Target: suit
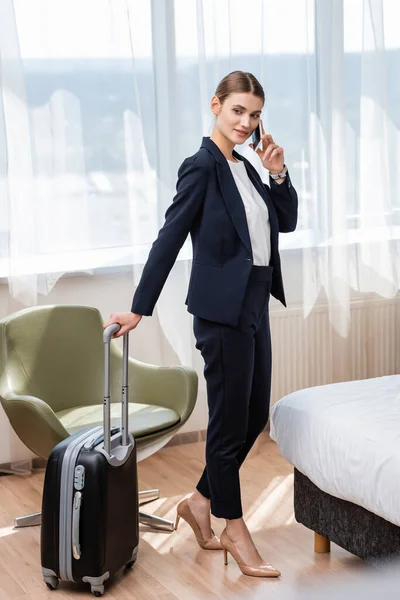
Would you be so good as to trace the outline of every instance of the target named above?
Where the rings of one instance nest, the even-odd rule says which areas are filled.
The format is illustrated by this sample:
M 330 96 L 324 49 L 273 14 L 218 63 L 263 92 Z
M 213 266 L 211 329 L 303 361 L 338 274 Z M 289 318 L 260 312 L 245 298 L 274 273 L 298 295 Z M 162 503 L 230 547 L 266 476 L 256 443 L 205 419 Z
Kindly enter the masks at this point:
M 234 326 L 238 323 L 245 291 L 253 263 L 251 244 L 243 204 L 226 159 L 215 143 L 205 136 L 198 152 L 183 162 L 178 172 L 177 193 L 166 213 L 165 223 L 151 249 L 132 303 L 131 312 L 143 315 L 151 315 L 169 273 L 186 238 L 190 233 L 193 246 L 193 262 L 186 303 L 191 314 L 213 321 Z M 297 196 L 288 174 L 285 182 L 279 185 L 271 180 L 271 187 L 264 184 L 251 163 L 234 151 L 235 158 L 244 161 L 249 178 L 268 206 L 271 230 L 271 265 L 274 269 L 271 294 L 286 305 L 282 278 L 278 244 L 279 232 L 294 231 L 297 221 Z
M 132 313 L 151 315 L 166 279 L 189 232 L 193 246 L 193 263 L 186 302 L 190 313 L 194 315 L 194 331 L 197 347 L 203 355 L 209 413 L 206 449 L 206 466 L 197 485 L 198 492 L 210 499 L 212 515 L 233 520 L 242 516 L 239 469 L 257 437 L 268 421 L 271 380 L 271 345 L 268 306 L 271 293 L 285 305 L 285 300 L 278 246 L 278 233 L 295 230 L 297 219 L 297 195 L 288 176 L 283 184 L 277 184 L 271 179 L 270 186 L 265 185 L 250 162 L 236 152 L 232 155 L 244 162 L 249 179 L 267 205 L 270 225 L 271 258 L 268 266 L 253 265 L 253 254 L 244 205 L 226 158 L 212 140 L 204 138 L 198 153 L 183 162 L 178 173 L 177 192 L 172 204 L 167 210 L 165 223 L 152 247 L 132 303 Z

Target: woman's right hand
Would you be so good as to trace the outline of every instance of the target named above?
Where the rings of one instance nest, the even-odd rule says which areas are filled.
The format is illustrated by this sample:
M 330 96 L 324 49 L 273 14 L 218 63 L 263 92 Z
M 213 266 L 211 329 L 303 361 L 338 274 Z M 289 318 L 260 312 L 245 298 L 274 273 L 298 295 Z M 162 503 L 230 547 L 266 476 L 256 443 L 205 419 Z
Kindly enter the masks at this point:
M 135 328 L 138 324 L 143 316 L 135 313 L 129 312 L 127 313 L 111 313 L 110 318 L 108 322 L 104 324 L 104 329 L 109 326 L 116 323 L 120 325 L 121 327 L 119 331 L 113 335 L 114 339 L 122 336 L 129 331 Z

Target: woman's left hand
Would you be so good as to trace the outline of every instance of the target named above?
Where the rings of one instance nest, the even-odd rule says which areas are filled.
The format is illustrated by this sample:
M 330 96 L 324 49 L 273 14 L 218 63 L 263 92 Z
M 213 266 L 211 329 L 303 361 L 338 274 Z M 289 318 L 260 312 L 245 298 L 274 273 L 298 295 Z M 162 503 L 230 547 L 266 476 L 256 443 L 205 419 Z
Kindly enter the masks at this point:
M 256 151 L 262 162 L 263 166 L 271 172 L 276 174 L 281 172 L 284 166 L 284 152 L 283 148 L 277 145 L 270 134 L 265 134 L 263 126 L 261 123 L 263 133 L 260 146 Z

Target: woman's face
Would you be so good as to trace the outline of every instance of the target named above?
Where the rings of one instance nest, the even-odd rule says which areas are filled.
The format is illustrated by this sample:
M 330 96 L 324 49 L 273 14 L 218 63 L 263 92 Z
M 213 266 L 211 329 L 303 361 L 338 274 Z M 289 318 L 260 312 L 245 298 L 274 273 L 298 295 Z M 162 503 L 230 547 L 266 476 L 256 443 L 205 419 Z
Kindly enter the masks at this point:
M 244 143 L 251 135 L 259 123 L 263 103 L 262 99 L 250 93 L 235 93 L 228 96 L 222 105 L 216 96 L 213 97 L 211 104 L 212 111 L 217 116 L 215 125 L 221 133 L 235 145 Z

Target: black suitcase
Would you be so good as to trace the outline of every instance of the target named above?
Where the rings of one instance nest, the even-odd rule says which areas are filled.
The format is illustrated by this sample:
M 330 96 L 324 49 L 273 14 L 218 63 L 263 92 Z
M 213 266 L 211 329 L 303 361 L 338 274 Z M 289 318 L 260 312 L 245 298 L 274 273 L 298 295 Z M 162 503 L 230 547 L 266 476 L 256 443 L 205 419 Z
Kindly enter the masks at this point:
M 104 582 L 124 567 L 131 567 L 137 558 L 139 530 L 137 467 L 135 442 L 128 428 L 128 333 L 123 339 L 122 427 L 110 430 L 110 345 L 112 334 L 119 330 L 120 325 L 112 325 L 104 331 L 105 360 L 104 426 L 79 432 L 63 441 L 54 448 L 48 460 L 43 491 L 41 537 L 41 559 L 43 578 L 49 588 L 54 589 L 58 587 L 59 580 L 89 583 L 94 596 L 101 596 L 104 591 Z

